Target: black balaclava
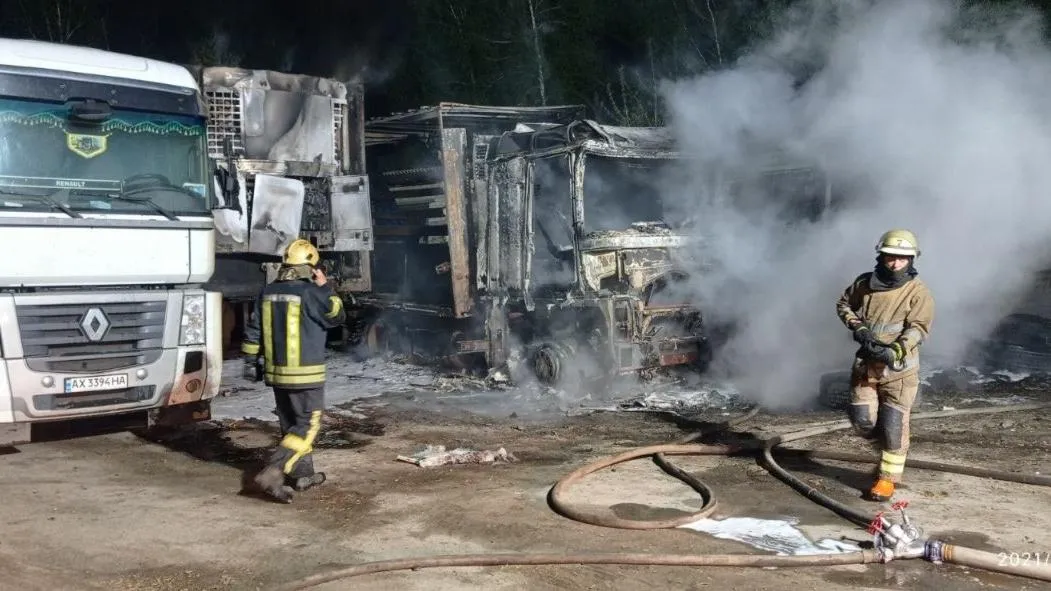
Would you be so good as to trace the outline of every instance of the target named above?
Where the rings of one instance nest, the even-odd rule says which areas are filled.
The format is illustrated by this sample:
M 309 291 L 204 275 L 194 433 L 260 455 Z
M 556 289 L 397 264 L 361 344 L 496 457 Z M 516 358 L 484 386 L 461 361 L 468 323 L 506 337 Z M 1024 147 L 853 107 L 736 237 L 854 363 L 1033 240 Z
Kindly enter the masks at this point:
M 911 257 L 909 264 L 905 267 L 898 271 L 891 271 L 881 260 L 882 254 L 876 257 L 877 263 L 870 281 L 870 286 L 873 290 L 880 291 L 891 290 L 900 287 L 913 279 L 918 273 L 915 267 L 915 257 Z

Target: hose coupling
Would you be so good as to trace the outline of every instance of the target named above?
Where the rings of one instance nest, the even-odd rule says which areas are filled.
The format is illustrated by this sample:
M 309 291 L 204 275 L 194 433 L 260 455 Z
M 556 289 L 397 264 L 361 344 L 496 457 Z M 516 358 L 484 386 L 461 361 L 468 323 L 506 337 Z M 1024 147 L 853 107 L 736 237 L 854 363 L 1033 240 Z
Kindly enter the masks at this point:
M 885 547 L 877 548 L 879 558 L 879 563 L 888 563 L 894 559 L 895 557 L 894 551 L 890 549 Z
M 937 540 L 928 540 L 925 545 L 923 558 L 935 564 L 941 564 L 944 559 L 944 542 Z
M 887 519 L 882 512 L 878 513 L 869 527 L 869 531 L 874 533 L 874 545 L 879 552 L 884 563 L 894 558 L 919 557 L 925 556 L 925 544 L 922 530 L 913 523 L 904 510 L 908 503 L 903 501 L 893 504 L 892 508 L 900 512 L 902 519 L 902 523 L 894 523 Z

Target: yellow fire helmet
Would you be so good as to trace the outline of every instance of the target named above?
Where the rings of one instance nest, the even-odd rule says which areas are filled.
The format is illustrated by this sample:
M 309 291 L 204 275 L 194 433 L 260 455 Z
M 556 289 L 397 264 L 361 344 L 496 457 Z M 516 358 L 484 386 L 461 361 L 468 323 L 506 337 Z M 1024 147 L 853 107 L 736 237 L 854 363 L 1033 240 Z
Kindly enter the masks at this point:
M 895 229 L 886 232 L 882 235 L 876 247 L 876 252 L 895 255 L 919 257 L 920 253 L 919 245 L 915 235 L 911 231 L 903 229 Z
M 308 241 L 303 239 L 297 239 L 288 246 L 283 258 L 283 263 L 290 266 L 299 265 L 305 265 L 316 266 L 320 259 L 319 253 L 315 246 Z

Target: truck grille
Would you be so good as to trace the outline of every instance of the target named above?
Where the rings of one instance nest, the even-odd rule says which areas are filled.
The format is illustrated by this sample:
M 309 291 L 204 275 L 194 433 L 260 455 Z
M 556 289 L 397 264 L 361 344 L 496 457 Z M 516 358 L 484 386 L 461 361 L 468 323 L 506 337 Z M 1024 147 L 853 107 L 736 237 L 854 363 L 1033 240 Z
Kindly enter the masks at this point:
M 167 301 L 157 301 L 96 304 L 25 305 L 15 307 L 24 356 L 28 358 L 47 358 L 135 352 L 162 348 Z
M 341 163 L 343 158 L 342 149 L 342 131 L 344 123 L 344 111 L 342 102 L 333 100 L 332 103 L 334 127 L 333 139 L 334 147 L 334 157 L 336 163 Z
M 240 155 L 244 153 L 242 142 L 242 107 L 240 94 L 234 90 L 224 89 L 208 89 L 205 93 L 209 113 L 207 128 L 208 156 L 215 159 L 221 159 L 225 158 L 224 149 L 224 141 L 228 136 L 232 141 L 235 155 Z
M 245 152 L 243 141 L 243 129 L 244 123 L 242 95 L 239 91 L 220 87 L 206 89 L 204 94 L 208 107 L 208 115 L 207 132 L 208 156 L 214 159 L 225 159 L 224 144 L 227 137 L 231 139 L 234 156 L 243 156 Z M 333 119 L 333 143 L 335 162 L 340 163 L 343 155 L 342 134 L 345 116 L 345 101 L 332 99 Z

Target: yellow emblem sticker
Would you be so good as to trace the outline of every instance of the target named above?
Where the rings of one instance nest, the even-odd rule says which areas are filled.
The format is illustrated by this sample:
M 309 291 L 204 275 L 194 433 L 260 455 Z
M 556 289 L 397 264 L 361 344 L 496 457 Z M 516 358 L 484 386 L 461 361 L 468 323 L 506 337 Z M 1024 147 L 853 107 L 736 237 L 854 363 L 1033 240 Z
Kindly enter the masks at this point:
M 67 147 L 73 152 L 84 158 L 93 158 L 105 152 L 108 146 L 108 135 L 95 135 L 70 133 L 66 132 L 67 143 Z

